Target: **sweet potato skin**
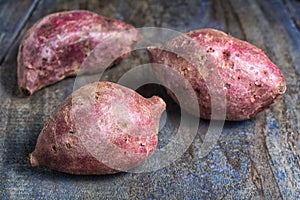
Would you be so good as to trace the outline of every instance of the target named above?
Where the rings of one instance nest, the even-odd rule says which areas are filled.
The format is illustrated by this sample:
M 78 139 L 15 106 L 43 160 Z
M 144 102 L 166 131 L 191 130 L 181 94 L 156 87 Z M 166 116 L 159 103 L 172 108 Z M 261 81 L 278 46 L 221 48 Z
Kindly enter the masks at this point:
M 110 44 L 111 48 L 107 48 L 103 47 L 104 53 L 103 59 L 109 59 L 115 55 L 121 55 L 111 65 L 125 57 L 130 52 L 132 47 L 138 40 L 138 34 L 136 30 L 133 26 L 117 20 L 107 18 L 91 12 L 83 10 L 74 10 L 55 13 L 46 16 L 29 29 L 25 35 L 20 45 L 18 55 L 18 84 L 20 89 L 26 93 L 31 94 L 40 89 L 63 79 L 68 76 L 77 75 L 81 64 L 96 46 L 108 38 L 124 32 L 127 38 L 123 41 L 120 47 L 118 43 Z M 104 70 L 96 68 L 99 66 L 94 66 L 86 70 L 86 73 L 93 73 L 98 70 Z
M 149 99 L 144 98 L 134 91 L 114 83 L 106 82 L 99 82 L 86 85 L 76 91 L 71 95 L 52 113 L 41 132 L 38 138 L 35 150 L 30 155 L 30 161 L 32 166 L 46 166 L 52 169 L 71 174 L 111 174 L 127 170 L 140 164 L 146 160 L 155 150 L 158 138 L 158 127 L 160 117 L 166 105 L 162 99 L 155 96 Z
M 226 120 L 236 121 L 248 119 L 254 116 L 274 103 L 274 101 L 285 93 L 286 85 L 284 78 L 278 67 L 265 55 L 263 51 L 251 44 L 228 35 L 221 31 L 213 29 L 199 29 L 178 37 L 168 42 L 163 47 L 153 47 L 148 49 L 150 60 L 154 63 L 164 64 L 176 71 L 187 80 L 190 82 L 199 101 L 200 117 L 206 119 L 223 120 L 223 118 L 216 116 L 212 118 L 212 109 L 217 110 L 226 109 Z M 157 77 L 166 85 L 173 85 L 178 81 L 169 77 L 167 73 L 156 73 Z M 199 113 L 195 113 L 188 103 L 181 106 L 190 113 L 199 116 Z M 187 59 L 175 53 L 171 51 L 180 52 L 184 51 L 191 56 Z M 219 102 L 217 108 L 212 108 L 212 92 L 214 95 L 214 101 Z M 189 46 L 186 38 L 192 41 L 196 47 L 192 45 Z M 223 100 L 219 97 L 222 92 L 226 95 Z M 173 93 L 169 91 L 170 95 L 176 100 L 176 98 Z M 222 87 L 219 85 L 214 83 L 222 83 Z

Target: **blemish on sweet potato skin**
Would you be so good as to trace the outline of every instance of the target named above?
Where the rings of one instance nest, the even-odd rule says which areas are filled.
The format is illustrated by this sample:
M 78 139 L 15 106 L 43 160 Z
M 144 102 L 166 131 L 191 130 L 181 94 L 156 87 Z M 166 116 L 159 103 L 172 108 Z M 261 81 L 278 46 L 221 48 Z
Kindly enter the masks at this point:
M 226 103 L 220 99 L 216 99 L 220 106 L 226 106 L 226 120 L 243 120 L 251 118 L 274 103 L 277 99 L 285 93 L 286 85 L 284 78 L 278 67 L 265 55 L 263 51 L 251 44 L 228 35 L 221 31 L 210 29 L 200 29 L 188 33 L 173 39 L 161 47 L 153 47 L 148 49 L 150 60 L 154 63 L 165 64 L 175 70 L 182 74 L 181 69 L 186 68 L 190 69 L 188 74 L 184 73 L 184 77 L 190 82 L 198 98 L 199 102 L 200 116 L 206 119 L 211 119 L 211 110 L 216 108 L 211 108 L 211 91 L 216 94 L 224 92 L 226 97 Z M 178 81 L 171 78 L 164 74 L 156 73 L 157 77 L 166 85 L 173 85 Z M 172 49 L 189 51 L 191 56 L 187 59 L 173 52 Z M 180 105 L 189 112 L 198 116 L 198 113 L 193 113 L 195 109 L 189 107 L 188 103 L 185 105 Z M 185 38 L 192 40 L 196 47 L 188 46 Z M 220 87 L 214 86 L 214 83 L 220 83 L 220 80 L 225 87 Z M 201 60 L 196 63 L 192 62 L 201 56 Z M 223 119 L 215 118 L 218 121 Z M 207 88 L 210 84 L 210 90 Z
M 158 139 L 158 130 L 159 120 L 162 113 L 166 106 L 163 100 L 156 96 L 146 99 L 134 91 L 114 83 L 106 82 L 99 82 L 86 85 L 74 92 L 53 112 L 45 124 L 38 138 L 35 150 L 29 155 L 32 166 L 46 166 L 52 169 L 71 174 L 111 174 L 127 170 L 140 164 L 146 160 L 154 151 L 156 147 Z
M 68 76 L 72 76 L 77 74 L 81 65 L 84 60 L 92 51 L 100 43 L 107 38 L 126 31 L 126 42 L 122 42 L 122 50 L 116 43 L 114 51 L 108 50 L 104 53 L 108 56 L 102 59 L 107 59 L 112 55 L 121 55 L 110 64 L 112 65 L 128 55 L 134 45 L 139 39 L 138 33 L 134 27 L 123 22 L 98 15 L 89 11 L 78 10 L 68 11 L 51 14 L 43 18 L 27 31 L 19 47 L 18 60 L 18 82 L 19 88 L 27 94 L 31 94 L 40 89 L 46 86 L 57 82 Z M 86 69 L 86 73 L 93 73 L 100 70 L 95 65 L 94 68 Z

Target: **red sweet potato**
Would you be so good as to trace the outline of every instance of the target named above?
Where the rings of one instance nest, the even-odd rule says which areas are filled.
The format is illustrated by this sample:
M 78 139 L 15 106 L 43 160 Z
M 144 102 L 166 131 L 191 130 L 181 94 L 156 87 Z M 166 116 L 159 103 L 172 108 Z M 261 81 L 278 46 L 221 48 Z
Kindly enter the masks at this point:
M 30 162 L 32 166 L 45 166 L 63 172 L 73 174 L 110 174 L 128 170 L 144 162 L 154 151 L 156 147 L 158 139 L 158 130 L 159 120 L 162 113 L 166 106 L 163 100 L 157 96 L 147 99 L 132 90 L 117 84 L 109 82 L 99 82 L 86 85 L 72 93 L 51 115 L 45 124 L 38 138 L 35 150 L 30 155 Z
M 132 26 L 120 21 L 104 17 L 88 11 L 78 10 L 50 14 L 39 21 L 32 27 L 28 30 L 21 43 L 19 48 L 18 59 L 18 84 L 20 89 L 26 93 L 31 94 L 40 89 L 63 79 L 68 76 L 76 75 L 83 61 L 97 45 L 103 45 L 102 52 L 101 62 L 111 65 L 117 62 L 130 53 L 132 47 L 139 39 L 137 30 Z M 96 71 L 103 70 L 98 64 L 85 70 L 85 73 L 93 73 Z M 106 40 L 115 41 L 107 43 Z M 115 37 L 116 39 L 109 39 Z M 118 40 L 120 38 L 124 39 Z
M 200 117 L 207 119 L 222 120 L 224 116 L 218 115 L 212 116 L 212 110 L 216 111 L 226 109 L 226 120 L 244 120 L 250 118 L 271 105 L 276 99 L 284 94 L 286 89 L 286 84 L 283 76 L 278 67 L 267 57 L 263 51 L 248 42 L 240 40 L 217 30 L 211 29 L 200 29 L 188 33 L 173 39 L 160 47 L 150 47 L 148 51 L 151 62 L 166 65 L 171 69 L 176 71 L 180 76 L 189 81 L 193 89 L 193 93 L 197 96 L 199 104 Z M 167 71 L 161 72 L 154 70 L 159 80 L 167 86 L 174 85 L 178 85 L 179 81 L 175 78 L 170 76 Z M 199 113 L 195 113 L 195 109 L 189 106 L 188 96 L 181 106 L 190 113 L 199 116 Z M 172 97 L 177 100 L 173 93 L 169 91 Z M 222 100 L 222 93 L 224 97 Z M 211 105 L 218 105 L 213 107 Z

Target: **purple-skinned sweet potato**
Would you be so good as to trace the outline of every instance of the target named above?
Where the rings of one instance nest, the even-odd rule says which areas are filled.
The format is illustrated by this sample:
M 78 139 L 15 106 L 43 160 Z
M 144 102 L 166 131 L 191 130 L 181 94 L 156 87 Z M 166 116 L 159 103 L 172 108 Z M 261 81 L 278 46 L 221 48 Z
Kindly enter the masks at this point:
M 92 73 L 103 70 L 103 67 L 109 67 L 128 55 L 135 44 L 139 39 L 138 31 L 132 26 L 123 22 L 114 19 L 110 19 L 89 11 L 78 10 L 68 11 L 51 14 L 43 18 L 27 31 L 19 47 L 18 60 L 18 69 L 17 71 L 19 88 L 27 94 L 31 94 L 40 89 L 48 85 L 58 82 L 66 77 L 75 75 L 79 72 L 81 64 L 98 44 L 102 51 L 101 62 L 108 63 L 109 66 L 105 66 L 95 65 L 85 69 L 84 73 Z M 124 38 L 120 40 L 117 39 Z
M 82 87 L 71 94 L 50 116 L 39 135 L 35 149 L 30 155 L 30 162 L 32 166 L 46 166 L 52 169 L 71 174 L 95 174 L 99 175 L 104 174 L 112 174 L 122 171 L 126 171 L 144 162 L 154 151 L 156 147 L 158 139 L 158 129 L 160 117 L 166 106 L 163 100 L 156 96 L 146 99 L 133 90 L 117 84 L 109 82 L 96 82 Z
M 200 29 L 188 33 L 173 39 L 160 47 L 149 47 L 148 51 L 151 62 L 165 65 L 179 74 L 191 84 L 194 93 L 198 99 L 200 113 L 195 113 L 195 109 L 191 107 L 187 97 L 181 106 L 190 113 L 205 119 L 221 120 L 225 119 L 235 121 L 248 119 L 254 116 L 271 105 L 281 96 L 285 93 L 286 85 L 284 78 L 278 67 L 269 59 L 263 51 L 248 42 L 240 40 L 224 33 L 224 32 L 212 29 Z M 159 80 L 167 86 L 174 85 L 178 85 L 178 80 L 170 76 L 167 70 L 162 71 L 154 70 Z M 225 115 L 212 115 L 213 109 L 217 113 L 221 110 L 225 111 Z M 177 101 L 175 96 L 171 91 L 167 92 Z M 222 93 L 224 98 L 222 100 Z

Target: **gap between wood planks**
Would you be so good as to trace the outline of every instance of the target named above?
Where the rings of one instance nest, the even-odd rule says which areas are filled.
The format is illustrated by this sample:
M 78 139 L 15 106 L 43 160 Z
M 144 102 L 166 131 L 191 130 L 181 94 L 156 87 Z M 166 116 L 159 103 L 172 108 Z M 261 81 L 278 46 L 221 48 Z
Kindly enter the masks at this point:
M 19 35 L 22 29 L 28 20 L 31 16 L 38 4 L 40 0 L 34 0 L 33 2 L 25 14 L 20 21 L 16 26 L 16 30 L 12 35 L 11 39 L 7 42 L 9 42 L 8 48 L 6 50 L 5 49 L 3 54 L 0 58 L 0 66 L 3 63 L 11 48 L 16 39 Z

